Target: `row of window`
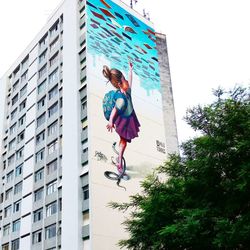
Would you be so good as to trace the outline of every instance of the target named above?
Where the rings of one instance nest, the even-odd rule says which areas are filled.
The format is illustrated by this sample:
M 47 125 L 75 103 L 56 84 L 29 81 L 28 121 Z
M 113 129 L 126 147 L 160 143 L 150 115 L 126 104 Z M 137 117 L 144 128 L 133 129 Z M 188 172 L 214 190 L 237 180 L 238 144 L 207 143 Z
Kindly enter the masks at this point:
M 20 91 L 20 92 L 15 95 L 11 100 L 11 104 L 12 106 L 16 104 L 19 99 L 27 93 L 27 83 Z M 18 83 L 19 82 L 15 83 L 18 84 Z
M 59 24 L 59 20 L 56 21 L 49 30 L 49 36 L 48 34 L 47 32 L 39 42 L 39 46 L 42 47 L 45 45 L 46 45 L 47 42 L 50 35 L 50 37 L 52 37 L 56 34 L 59 29 L 59 25 L 62 26 L 63 22 L 62 23 L 62 19 L 61 17 L 61 21 Z
M 49 66 L 52 66 L 59 61 L 59 52 L 56 52 L 49 60 Z M 51 51 L 53 51 L 57 46 L 58 48 L 58 46 L 60 42 L 59 36 L 50 44 L 49 49 Z M 48 53 L 48 49 L 44 50 L 46 51 L 43 51 L 41 55 L 40 55 L 38 59 L 39 63 L 41 63 L 45 61 L 47 57 Z
M 15 169 L 15 171 L 13 170 L 6 174 L 6 183 L 10 183 L 14 178 L 14 173 L 16 178 L 22 174 L 23 164 L 19 164 Z M 58 162 L 57 159 L 51 162 L 46 166 L 47 170 L 47 175 L 51 174 L 52 173 L 57 170 L 58 166 Z M 35 182 L 39 181 L 39 180 L 43 179 L 44 173 L 44 167 L 36 172 L 35 173 L 34 178 Z
M 57 229 L 56 224 L 53 224 L 45 228 L 45 240 L 48 239 L 52 239 L 50 238 L 56 237 L 56 235 L 60 232 L 57 232 Z M 43 231 L 41 230 L 39 230 L 33 233 L 32 234 L 32 244 L 35 244 L 41 242 L 43 239 Z
M 58 168 L 58 160 L 56 159 L 48 164 L 46 167 L 47 175 L 49 175 L 56 171 Z M 34 181 L 37 182 L 43 179 L 44 177 L 44 167 L 35 172 L 34 177 Z M 57 183 L 53 182 L 49 184 L 48 183 L 46 194 L 48 195 L 52 193 L 56 190 L 56 184 Z M 14 195 L 15 195 L 22 191 L 22 181 L 14 185 Z M 6 181 L 7 183 L 11 182 L 14 178 L 14 170 L 11 170 L 6 176 Z M 22 173 L 23 164 L 20 165 L 15 168 L 15 175 L 16 177 L 21 175 Z M 5 200 L 7 200 L 11 198 L 13 188 L 9 188 L 11 189 L 6 190 L 5 195 Z M 1 203 L 3 202 L 3 194 L 1 194 L 0 204 Z M 36 195 L 35 193 L 35 200 L 37 200 Z M 39 191 L 38 194 L 40 191 L 39 189 Z
M 48 100 L 50 100 L 54 97 L 58 95 L 59 89 L 58 90 L 58 85 L 57 85 L 51 89 L 48 93 L 48 97 L 47 95 Z M 46 102 L 45 103 L 46 99 L 46 95 L 40 99 L 37 104 L 37 109 L 39 110 L 45 106 Z
M 20 226 L 21 222 L 20 219 L 17 220 L 12 223 L 12 232 L 16 232 L 20 230 Z M 11 230 L 11 224 L 8 224 L 4 226 L 3 229 L 3 236 L 6 236 L 10 234 Z
M 16 108 L 11 112 L 10 116 L 11 120 L 15 119 L 17 117 L 18 111 L 18 109 L 20 113 L 26 106 L 26 99 L 22 101 L 23 102 L 19 104 L 19 108 L 20 109 Z
M 55 160 L 51 162 L 46 166 L 47 175 L 49 175 L 56 171 L 58 168 L 58 162 L 59 161 Z M 35 182 L 37 182 L 43 179 L 44 177 L 44 167 L 35 172 L 34 178 Z
M 55 201 L 47 205 L 46 204 L 45 211 L 46 218 L 51 216 L 62 210 L 62 200 L 60 197 L 59 202 Z M 33 221 L 34 223 L 42 220 L 44 216 L 43 213 L 43 208 L 41 208 L 33 212 Z M 19 219 L 12 222 L 12 232 L 16 232 L 20 230 L 20 228 L 21 220 Z M 9 223 L 3 227 L 3 236 L 6 236 L 10 234 L 11 230 L 11 224 Z M 13 213 L 20 211 L 21 201 L 21 200 L 17 202 L 16 202 L 14 207 L 13 208 Z M 4 216 L 6 217 L 10 216 L 11 212 L 11 206 L 10 206 L 5 209 Z
M 62 211 L 62 199 L 60 198 L 58 202 L 56 201 L 53 202 L 47 205 L 46 205 L 45 209 L 45 213 L 46 217 L 47 217 L 51 216 L 55 214 L 59 211 Z M 41 208 L 33 212 L 33 221 L 34 223 L 42 220 L 44 216 L 43 214 L 44 212 L 43 208 Z
M 50 195 L 57 191 L 57 180 L 54 181 L 46 185 L 46 195 Z M 34 202 L 36 202 L 44 198 L 44 189 L 43 187 L 39 189 L 35 191 L 34 192 Z
M 10 205 L 4 208 L 4 218 L 6 218 L 12 215 L 12 212 L 15 213 L 20 211 L 21 207 L 21 200 L 19 200 L 15 202 L 14 201 L 13 205 Z M 57 191 L 57 180 L 54 181 L 46 185 L 46 194 L 47 196 L 52 194 Z M 34 192 L 34 202 L 36 202 L 44 198 L 44 188 L 42 187 Z M 14 194 L 16 194 L 22 191 L 22 182 L 21 182 L 14 186 Z M 11 188 L 5 192 L 5 200 L 7 200 L 11 198 L 13 190 L 13 188 Z
M 19 73 L 21 69 L 24 70 L 27 68 L 29 61 L 29 56 L 26 56 L 22 62 L 21 61 L 21 65 L 18 65 L 13 72 L 13 76 L 16 77 Z
M 56 224 L 53 224 L 45 228 L 45 240 L 48 239 L 50 239 L 54 237 L 58 234 Z M 32 244 L 35 244 L 41 242 L 43 239 L 42 234 L 42 230 L 40 230 L 33 233 L 32 234 Z M 11 242 L 11 250 L 19 250 L 20 248 L 20 239 L 16 239 Z M 9 245 L 9 243 L 2 245 L 2 250 L 10 250 Z M 54 247 L 49 249 L 47 250 L 56 250 L 56 248 Z M 8 229 L 6 225 L 6 233 L 11 229 Z M 7 235 L 10 233 L 6 234 Z
M 47 112 L 48 114 L 48 118 L 52 117 L 59 109 L 59 103 L 57 102 L 55 103 L 51 106 L 49 107 Z M 45 112 L 37 118 L 37 128 L 43 124 L 45 123 L 46 119 L 46 112 Z M 62 99 L 60 99 L 60 109 L 62 106 Z
M 22 147 L 22 148 L 16 151 L 16 153 L 12 154 L 8 159 L 8 166 L 12 165 L 14 162 L 16 157 L 16 160 L 21 160 L 19 159 L 23 158 L 24 154 L 24 147 Z M 5 161 L 4 164 L 4 168 L 6 164 L 6 163 Z
M 19 250 L 20 248 L 20 240 L 18 239 L 16 239 L 12 241 L 11 244 L 11 250 Z M 8 242 L 7 244 L 2 245 L 2 250 L 10 250 L 10 246 Z
M 15 148 L 16 144 L 17 144 L 23 141 L 25 136 L 25 130 L 24 130 L 18 134 L 16 138 L 12 139 L 9 143 L 8 149 L 11 150 Z
M 21 159 L 24 155 L 24 147 L 22 147 L 9 157 L 7 161 L 8 162 L 8 166 L 12 165 L 14 163 L 15 159 L 17 160 Z M 9 142 L 8 149 L 11 150 L 15 148 L 17 142 L 18 143 L 19 143 L 23 141 L 25 137 L 25 131 L 22 131 L 22 132 L 18 134 L 17 138 L 15 138 Z M 48 136 L 50 136 L 58 132 L 58 121 L 56 121 L 49 126 L 48 125 L 47 132 Z M 50 154 L 54 152 L 54 151 L 58 149 L 58 140 L 55 140 L 48 145 L 48 154 Z M 38 145 L 45 140 L 45 130 L 44 130 L 36 136 L 36 145 Z M 38 162 L 44 159 L 45 155 L 45 150 L 43 147 L 43 149 L 36 153 L 36 162 Z M 44 118 L 37 121 L 38 126 L 39 126 L 45 122 L 45 116 L 41 116 L 44 117 Z M 52 105 L 53 108 L 49 114 L 50 116 L 56 112 L 57 108 L 56 109 L 54 105 Z M 4 169 L 6 166 L 6 161 L 4 161 Z M 10 130 L 14 130 L 17 124 L 12 125 L 14 126 L 15 125 L 15 127 Z M 61 138 L 59 141 L 60 145 L 61 143 Z
M 49 144 L 47 147 L 47 155 L 49 155 L 53 153 L 57 150 L 60 145 L 61 147 L 62 139 L 60 138 L 58 143 L 58 139 L 57 139 Z M 35 162 L 37 163 L 44 160 L 45 158 L 45 148 L 43 148 L 37 152 L 35 156 Z M 40 134 L 39 135 L 40 137 Z
M 22 174 L 23 164 L 18 165 L 15 169 L 15 171 L 13 170 L 8 173 L 7 172 L 6 178 L 6 182 L 9 183 L 14 179 L 14 171 L 15 173 L 15 177 L 17 177 L 21 175 Z

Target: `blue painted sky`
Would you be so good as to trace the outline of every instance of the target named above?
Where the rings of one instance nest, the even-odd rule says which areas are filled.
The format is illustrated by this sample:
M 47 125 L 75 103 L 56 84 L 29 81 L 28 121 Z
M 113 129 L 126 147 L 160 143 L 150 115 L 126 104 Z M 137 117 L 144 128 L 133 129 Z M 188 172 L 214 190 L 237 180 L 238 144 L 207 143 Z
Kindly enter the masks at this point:
M 87 35 L 88 52 L 94 56 L 102 55 L 111 62 L 111 67 L 124 71 L 128 71 L 128 61 L 132 61 L 134 66 L 134 72 L 140 77 L 140 86 L 146 90 L 149 95 L 151 90 L 160 90 L 160 85 L 158 61 L 155 39 L 154 30 L 134 16 L 133 16 L 118 5 L 109 0 L 92 0 L 87 2 L 87 17 L 88 37 Z

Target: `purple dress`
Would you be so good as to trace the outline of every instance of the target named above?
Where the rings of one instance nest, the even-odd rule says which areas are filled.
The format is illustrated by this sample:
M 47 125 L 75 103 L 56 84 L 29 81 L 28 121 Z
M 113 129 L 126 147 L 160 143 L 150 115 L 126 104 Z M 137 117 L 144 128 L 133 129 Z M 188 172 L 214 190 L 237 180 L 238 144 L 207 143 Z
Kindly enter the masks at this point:
M 118 112 L 118 114 L 115 118 L 114 120 L 115 128 L 116 132 L 118 133 L 120 137 L 124 138 L 127 142 L 131 142 L 131 140 L 138 136 L 138 135 L 140 124 L 133 108 L 132 100 L 131 95 L 131 88 L 129 88 L 124 96 L 126 96 L 127 101 L 127 105 L 125 109 L 124 108 L 125 103 L 123 99 L 119 97 L 116 101 L 116 105 L 115 105 L 118 110 L 124 110 L 122 113 Z

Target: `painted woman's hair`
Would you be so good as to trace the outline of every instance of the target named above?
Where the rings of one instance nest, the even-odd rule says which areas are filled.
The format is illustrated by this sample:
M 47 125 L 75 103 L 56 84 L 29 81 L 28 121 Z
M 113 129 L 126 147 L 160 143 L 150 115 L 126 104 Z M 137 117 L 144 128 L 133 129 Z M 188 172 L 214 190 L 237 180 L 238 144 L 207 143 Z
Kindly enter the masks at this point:
M 109 68 L 109 67 L 105 65 L 103 66 L 103 70 L 102 72 L 105 78 L 109 80 L 114 87 L 118 89 L 120 88 L 119 83 L 123 82 L 122 81 L 122 79 L 123 75 L 122 72 L 114 68 L 110 69 Z

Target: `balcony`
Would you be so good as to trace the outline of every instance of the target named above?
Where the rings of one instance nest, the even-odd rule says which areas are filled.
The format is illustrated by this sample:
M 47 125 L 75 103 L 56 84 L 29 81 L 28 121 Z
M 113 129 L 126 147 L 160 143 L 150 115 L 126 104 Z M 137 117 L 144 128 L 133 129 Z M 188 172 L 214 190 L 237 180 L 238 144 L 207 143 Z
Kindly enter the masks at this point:
M 82 109 L 81 110 L 81 120 L 85 119 L 87 116 L 87 107 Z
M 83 200 L 82 207 L 82 212 L 85 212 L 89 210 L 89 199 L 85 200 Z
M 81 163 L 84 164 L 87 162 L 88 162 L 88 151 L 84 152 L 81 154 Z
M 89 225 L 86 225 L 82 227 L 82 238 L 84 239 L 88 239 L 89 237 L 89 233 L 90 235 L 89 231 L 90 233 Z
M 82 142 L 86 140 L 88 137 L 88 131 L 89 130 L 85 129 L 83 131 L 82 129 L 81 136 L 81 140 Z

